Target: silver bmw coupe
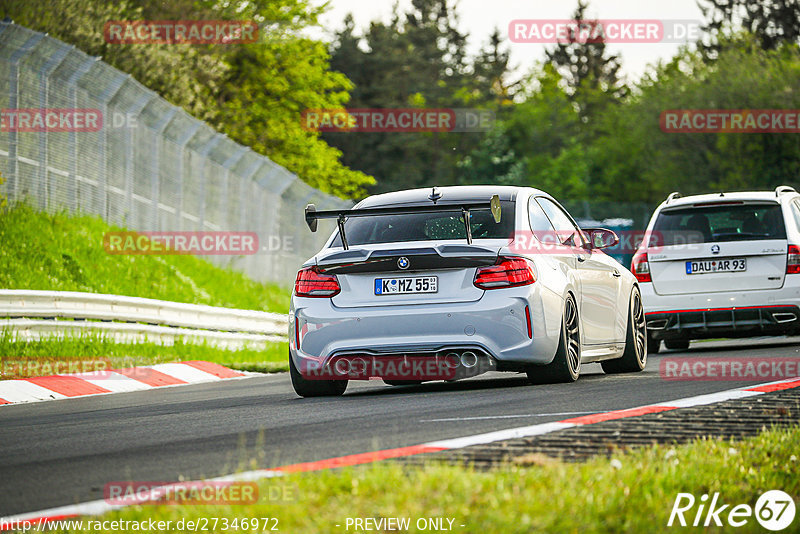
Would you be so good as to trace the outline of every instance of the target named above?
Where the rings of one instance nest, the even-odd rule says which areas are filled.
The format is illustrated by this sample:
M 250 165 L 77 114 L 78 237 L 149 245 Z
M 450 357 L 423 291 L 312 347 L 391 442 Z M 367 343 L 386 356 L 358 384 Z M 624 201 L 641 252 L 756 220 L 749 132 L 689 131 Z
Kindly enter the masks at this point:
M 400 191 L 368 197 L 349 210 L 319 212 L 310 204 L 304 212 L 310 231 L 316 231 L 318 219 L 334 219 L 338 225 L 322 249 L 304 264 L 297 275 L 290 307 L 290 374 L 296 394 L 305 397 L 344 394 L 349 380 L 381 379 L 392 386 L 436 380 L 458 380 L 490 371 L 524 372 L 532 383 L 571 382 L 578 378 L 582 363 L 599 362 L 606 373 L 635 372 L 645 369 L 647 332 L 640 293 L 635 276 L 602 250 L 616 244 L 619 238 L 608 229 L 581 229 L 561 205 L 547 193 L 533 188 L 502 186 L 463 186 Z

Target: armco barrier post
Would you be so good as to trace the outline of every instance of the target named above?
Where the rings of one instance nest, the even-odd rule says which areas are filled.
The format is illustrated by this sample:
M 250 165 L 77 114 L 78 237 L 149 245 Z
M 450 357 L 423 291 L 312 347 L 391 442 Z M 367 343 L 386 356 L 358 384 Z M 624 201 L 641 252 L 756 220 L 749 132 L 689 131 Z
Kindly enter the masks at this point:
M 162 230 L 159 213 L 160 195 L 160 178 L 161 148 L 164 141 L 164 132 L 177 113 L 177 108 L 171 108 L 167 113 L 163 115 L 155 125 L 154 133 L 155 139 L 152 156 L 150 173 L 151 219 L 151 224 L 154 229 L 158 230 Z
M 136 160 L 135 151 L 142 149 L 133 143 L 133 129 L 128 122 L 129 118 L 139 117 L 142 111 L 156 95 L 148 93 L 143 93 L 126 111 L 122 128 L 125 136 L 126 156 L 125 183 L 127 211 L 127 221 L 134 222 L 138 220 L 136 216 L 137 209 L 134 200 L 134 187 L 136 167 L 135 164 Z M 111 125 L 107 124 L 103 128 L 107 128 Z M 139 126 L 137 121 L 137 128 L 144 126 Z
M 109 148 L 109 129 L 103 126 L 100 147 L 100 170 L 101 176 L 98 177 L 98 188 L 101 200 L 100 209 L 100 214 L 107 222 L 109 219 L 109 206 L 108 199 L 109 189 L 107 180 L 109 164 L 108 152 Z M 102 103 L 102 111 L 103 117 L 109 116 L 109 103 L 121 89 L 128 77 L 120 74 L 116 78 L 98 97 Z
M 39 152 L 40 158 L 38 170 L 38 183 L 39 197 L 43 201 L 43 205 L 46 209 L 50 207 L 50 182 L 48 174 L 49 173 L 50 149 L 49 144 L 50 134 L 45 128 L 38 133 Z M 53 72 L 61 63 L 67 55 L 69 50 L 65 48 L 60 48 L 46 61 L 42 65 L 39 71 L 39 109 L 44 110 L 50 108 L 49 89 L 49 79 Z
M 196 122 L 191 126 L 177 139 L 177 143 L 180 155 L 177 162 L 177 177 L 179 182 L 178 193 L 178 198 L 176 204 L 178 227 L 179 230 L 184 230 L 184 216 L 185 214 L 184 207 L 186 191 L 184 186 L 185 182 L 185 167 L 184 163 L 186 158 L 187 146 L 191 140 L 201 128 L 202 123 Z
M 69 165 L 68 190 L 67 197 L 72 206 L 69 206 L 71 212 L 77 212 L 79 207 L 78 190 L 78 143 L 77 132 L 71 131 L 69 134 Z M 100 58 L 87 58 L 70 76 L 67 82 L 68 98 L 75 110 L 80 107 L 78 99 L 77 85 L 79 80 L 84 76 Z
M 230 188 L 231 174 L 233 174 L 233 169 L 248 151 L 246 147 L 237 144 L 237 147 L 231 155 L 221 164 L 224 169 L 224 178 L 223 197 L 221 201 L 221 209 L 223 214 L 225 214 L 225 220 L 226 226 L 230 226 L 231 219 L 229 206 L 230 200 Z M 240 230 L 244 230 L 246 228 L 240 228 Z
M 202 230 L 205 228 L 206 218 L 205 210 L 206 202 L 206 180 L 204 175 L 200 180 L 200 186 L 198 189 L 197 193 L 199 200 L 199 212 L 197 215 L 199 219 L 199 229 Z M 209 156 L 210 151 L 218 145 L 226 136 L 220 133 L 216 133 L 197 151 L 198 155 L 210 163 Z
M 19 82 L 20 64 L 23 60 L 43 38 L 44 34 L 34 34 L 18 49 L 10 56 L 9 81 L 9 109 L 15 109 L 19 107 L 20 92 L 19 91 Z M 19 144 L 19 134 L 13 127 L 8 131 L 9 137 L 9 159 L 11 170 L 8 177 L 7 191 L 9 192 L 9 201 L 13 203 L 19 200 L 19 186 L 21 178 L 19 174 L 19 156 L 18 152 Z M 1 23 L 5 25 L 8 23 Z

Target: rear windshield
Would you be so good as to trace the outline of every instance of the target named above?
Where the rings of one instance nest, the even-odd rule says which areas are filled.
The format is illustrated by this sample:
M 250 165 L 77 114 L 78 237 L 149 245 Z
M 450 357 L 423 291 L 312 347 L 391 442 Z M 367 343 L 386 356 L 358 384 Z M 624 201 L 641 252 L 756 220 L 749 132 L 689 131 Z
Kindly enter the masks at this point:
M 739 204 L 666 210 L 660 213 L 655 223 L 651 240 L 651 245 L 673 245 L 727 241 L 745 241 L 771 239 L 787 239 L 781 209 L 778 204 Z
M 363 245 L 394 242 L 466 240 L 466 231 L 461 213 L 457 211 L 449 212 L 398 215 L 391 215 L 348 218 L 345 223 L 345 231 L 349 245 Z M 473 239 L 509 239 L 512 235 L 514 224 L 514 201 L 501 201 L 501 223 L 495 223 L 490 211 L 484 210 L 470 212 L 470 226 Z M 333 247 L 342 246 L 339 234 L 330 245 Z

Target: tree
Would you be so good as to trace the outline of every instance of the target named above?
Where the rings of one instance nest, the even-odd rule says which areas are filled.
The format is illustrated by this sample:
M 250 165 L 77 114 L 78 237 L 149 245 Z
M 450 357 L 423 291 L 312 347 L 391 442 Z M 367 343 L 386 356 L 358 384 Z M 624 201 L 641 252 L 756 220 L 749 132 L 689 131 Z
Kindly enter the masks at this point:
M 578 27 L 569 30 L 566 42 L 562 42 L 546 52 L 547 60 L 553 64 L 561 75 L 566 85 L 568 93 L 577 106 L 584 120 L 600 111 L 609 100 L 608 96 L 618 99 L 624 96 L 627 90 L 622 83 L 619 73 L 621 66 L 619 55 L 606 55 L 606 47 L 601 31 L 598 39 L 586 39 L 580 35 L 584 32 L 594 36 L 600 21 L 587 19 L 586 12 L 588 5 L 584 0 L 579 0 L 572 17 Z M 600 94 L 604 98 L 596 98 Z
M 489 42 L 481 49 L 473 63 L 473 73 L 472 82 L 476 89 L 476 93 L 494 108 L 501 109 L 512 105 L 515 94 L 519 89 L 520 81 L 510 82 L 507 78 L 510 68 L 510 49 L 502 49 L 503 37 L 496 27 L 489 38 Z
M 321 140 L 318 133 L 304 129 L 301 120 L 303 110 L 340 108 L 347 102 L 351 85 L 345 76 L 327 69 L 328 52 L 324 44 L 307 39 L 293 38 L 285 41 L 271 41 L 238 47 L 229 57 L 232 67 L 218 95 L 218 112 L 214 117 L 214 122 L 236 132 L 236 139 L 257 151 L 268 155 L 275 161 L 296 173 L 312 186 L 345 198 L 357 198 L 364 195 L 364 187 L 373 183 L 373 179 L 361 172 L 349 169 L 338 163 L 341 152 Z
M 324 44 L 303 36 L 304 30 L 315 25 L 324 7 L 312 7 L 309 0 L 234 0 L 223 2 L 215 0 L 139 0 L 135 5 L 126 1 L 111 3 L 104 0 L 53 0 L 47 3 L 24 0 L 6 0 L 1 16 L 9 16 L 17 22 L 72 44 L 89 54 L 97 55 L 178 106 L 239 142 L 285 166 L 311 185 L 345 198 L 358 198 L 375 179 L 361 172 L 348 169 L 340 161 L 341 152 L 325 143 L 316 132 L 303 130 L 300 115 L 304 109 L 342 106 L 347 100 L 351 84 L 346 77 L 329 69 L 329 54 Z M 108 20 L 174 20 L 178 19 L 251 20 L 259 24 L 259 43 L 242 45 L 142 44 L 109 44 L 104 41 L 103 26 Z
M 518 185 L 527 185 L 545 190 L 561 198 L 585 198 L 588 194 L 589 164 L 586 157 L 586 150 L 580 139 L 581 131 L 585 128 L 577 111 L 561 82 L 561 77 L 551 63 L 546 63 L 529 75 L 525 82 L 526 90 L 523 101 L 515 106 L 514 110 L 503 123 L 510 149 L 518 156 L 523 164 L 517 175 Z
M 472 108 L 500 109 L 501 105 L 510 106 L 511 87 L 504 82 L 508 64 L 508 52 L 502 49 L 500 35 L 474 59 L 466 55 L 466 35 L 459 31 L 455 11 L 448 0 L 414 0 L 410 8 L 402 14 L 397 7 L 388 23 L 376 21 L 359 37 L 350 17 L 333 40 L 331 66 L 345 74 L 356 84 L 348 108 Z M 326 133 L 323 139 L 342 150 L 344 163 L 377 177 L 376 192 L 405 188 L 460 183 L 462 174 L 469 166 L 459 166 L 459 162 L 473 155 L 472 150 L 487 150 L 486 146 L 479 148 L 483 140 L 484 132 L 356 133 Z
M 486 134 L 479 145 L 468 155 L 456 163 L 459 170 L 459 184 L 469 185 L 474 184 L 485 184 L 518 185 L 524 180 L 525 172 L 525 162 L 515 154 L 514 150 L 510 148 L 508 138 L 502 126 L 499 126 Z
M 668 63 L 661 64 L 640 82 L 635 95 L 625 105 L 616 107 L 604 116 L 603 127 L 610 134 L 597 138 L 592 147 L 593 159 L 602 172 L 592 187 L 598 197 L 653 201 L 662 200 L 669 192 L 678 190 L 685 194 L 732 190 L 771 189 L 784 183 L 797 185 L 797 177 L 800 173 L 800 148 L 795 134 L 763 133 L 666 133 L 660 130 L 659 117 L 663 111 L 672 109 L 797 109 L 800 105 L 800 51 L 796 47 L 776 50 L 763 50 L 758 39 L 750 34 L 741 34 L 721 49 L 718 57 L 712 64 L 705 61 L 702 52 L 684 49 Z
M 214 96 L 228 67 L 221 58 L 204 54 L 200 47 L 187 44 L 164 45 L 152 44 L 123 45 L 106 43 L 103 34 L 104 23 L 111 20 L 138 20 L 146 18 L 143 6 L 136 6 L 126 1 L 111 3 L 98 0 L 53 0 L 46 2 L 32 2 L 28 0 L 7 0 L 1 4 L 0 17 L 8 16 L 17 23 L 35 30 L 47 33 L 53 37 L 73 45 L 89 55 L 98 56 L 111 65 L 130 74 L 138 81 L 201 120 L 208 120 L 213 112 Z
M 698 0 L 698 4 L 707 21 L 703 28 L 708 38 L 702 43 L 704 51 L 711 56 L 716 56 L 725 37 L 741 28 L 756 36 L 762 48 L 766 50 L 775 49 L 783 43 L 798 43 L 800 39 L 800 1 L 796 0 Z

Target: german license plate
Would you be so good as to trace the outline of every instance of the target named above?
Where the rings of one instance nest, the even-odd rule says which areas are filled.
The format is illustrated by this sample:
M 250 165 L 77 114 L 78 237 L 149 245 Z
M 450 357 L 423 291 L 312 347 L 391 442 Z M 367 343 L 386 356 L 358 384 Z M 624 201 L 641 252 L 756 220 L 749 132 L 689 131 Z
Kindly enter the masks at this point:
M 686 261 L 686 274 L 691 275 L 724 272 L 735 272 L 746 271 L 747 266 L 745 258 L 722 258 L 724 259 Z
M 436 293 L 438 290 L 438 280 L 436 276 L 427 276 L 425 277 L 380 278 L 375 278 L 374 289 L 375 295 L 407 294 L 428 293 Z

